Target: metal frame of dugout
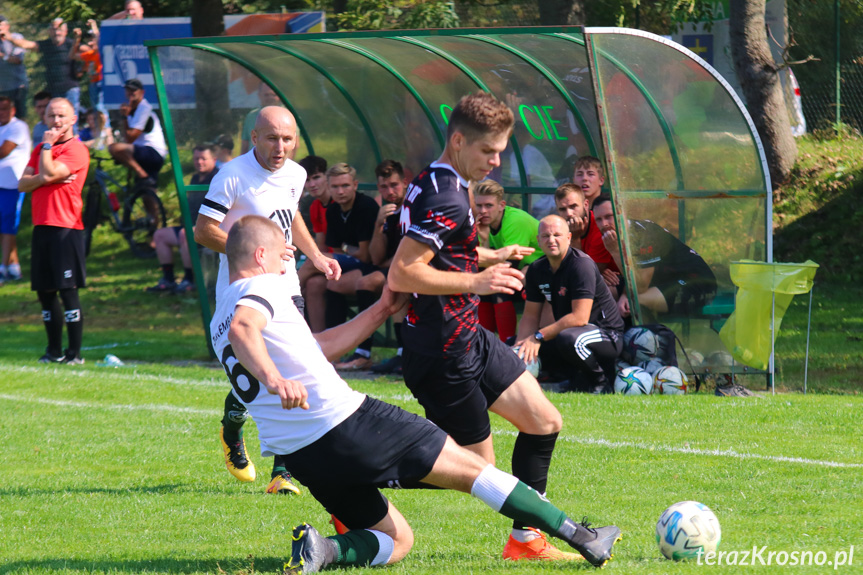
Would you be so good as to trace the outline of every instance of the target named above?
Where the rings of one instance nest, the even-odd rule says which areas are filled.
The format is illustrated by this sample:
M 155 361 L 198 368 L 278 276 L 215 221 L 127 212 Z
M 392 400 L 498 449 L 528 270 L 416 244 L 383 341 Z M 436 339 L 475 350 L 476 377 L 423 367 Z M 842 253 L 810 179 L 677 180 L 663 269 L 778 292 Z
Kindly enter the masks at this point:
M 254 89 L 262 83 L 270 87 L 294 114 L 301 134 L 297 158 L 310 153 L 356 166 L 363 189 L 374 189 L 373 167 L 384 158 L 396 158 L 414 173 L 435 159 L 444 146 L 448 113 L 463 94 L 485 89 L 510 104 L 517 124 L 499 168 L 492 175 L 524 209 L 539 211 L 558 185 L 571 178 L 574 158 L 587 154 L 598 156 L 606 167 L 606 188 L 612 197 L 626 282 L 636 325 L 650 318 L 638 303 L 632 259 L 644 247 L 628 233 L 627 219 L 651 219 L 702 255 L 717 277 L 719 294 L 709 305 L 680 317 L 657 317 L 681 335 L 687 351 L 698 351 L 705 359 L 696 372 L 726 371 L 725 361 L 710 359 L 727 354 L 715 326 L 731 313 L 734 289 L 729 271 L 732 260 L 772 261 L 771 187 L 761 142 L 743 103 L 726 81 L 706 62 L 679 44 L 649 33 L 623 28 L 540 27 L 396 31 L 147 40 L 185 229 L 198 279 L 203 277 L 188 210 L 187 194 L 206 192 L 206 187 L 189 185 L 191 147 L 214 137 L 212 102 L 225 103 L 216 113 L 231 119 L 237 133 L 244 117 L 255 108 Z M 198 281 L 198 294 L 208 345 L 211 306 L 205 283 Z M 188 103 L 189 82 L 195 87 L 194 102 Z

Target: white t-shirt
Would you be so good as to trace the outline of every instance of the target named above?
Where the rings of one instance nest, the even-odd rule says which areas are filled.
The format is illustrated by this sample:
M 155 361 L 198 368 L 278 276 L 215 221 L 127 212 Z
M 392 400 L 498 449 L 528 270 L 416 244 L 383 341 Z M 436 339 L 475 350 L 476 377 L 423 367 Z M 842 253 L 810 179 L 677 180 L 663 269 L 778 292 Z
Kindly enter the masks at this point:
M 282 168 L 274 172 L 265 169 L 257 161 L 253 149 L 234 159 L 221 168 L 211 182 L 199 213 L 220 222 L 220 228 L 227 233 L 235 221 L 246 215 L 258 215 L 272 220 L 284 231 L 286 242 L 292 243 L 291 225 L 298 208 L 306 177 L 305 169 L 289 159 Z M 300 286 L 295 266 L 288 262 L 287 273 L 282 276 L 283 294 L 290 296 L 300 295 Z M 228 266 L 226 254 L 220 254 L 220 264 L 216 287 L 217 302 L 228 283 Z
M 152 106 L 146 99 L 142 99 L 133 114 L 127 118 L 127 124 L 130 129 L 140 130 L 142 132 L 134 142 L 134 146 L 145 146 L 150 147 L 157 151 L 164 158 L 167 153 L 166 143 L 158 115 L 154 112 Z
M 248 409 L 257 426 L 263 456 L 292 453 L 314 442 L 354 413 L 365 399 L 365 395 L 351 389 L 339 376 L 326 358 L 303 318 L 290 298 L 284 297 L 283 284 L 277 274 L 266 274 L 239 280 L 228 285 L 217 305 L 210 327 L 213 347 L 232 381 L 232 392 Z M 284 378 L 301 381 L 308 393 L 309 410 L 297 408 L 286 410 L 282 408 L 280 396 L 271 394 L 239 364 L 228 339 L 230 323 L 237 306 L 246 306 L 260 312 L 268 321 L 262 332 L 268 354 Z
M 23 120 L 13 117 L 9 123 L 0 127 L 0 147 L 7 141 L 15 143 L 16 147 L 4 158 L 0 159 L 0 188 L 6 189 L 17 190 L 19 181 L 29 161 L 32 147 L 28 126 Z

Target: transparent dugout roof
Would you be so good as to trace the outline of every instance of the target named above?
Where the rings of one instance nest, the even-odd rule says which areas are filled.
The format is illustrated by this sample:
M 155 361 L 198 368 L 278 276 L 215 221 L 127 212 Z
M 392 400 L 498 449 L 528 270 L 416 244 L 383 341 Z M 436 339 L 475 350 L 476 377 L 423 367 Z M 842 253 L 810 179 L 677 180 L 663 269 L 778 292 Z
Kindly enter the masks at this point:
M 205 189 L 186 185 L 193 170 L 186 156 L 196 143 L 213 140 L 212 105 L 207 118 L 203 101 L 223 102 L 223 113 L 233 121 L 235 140 L 243 140 L 243 122 L 260 107 L 259 88 L 263 83 L 295 114 L 302 137 L 297 159 L 312 153 L 333 162 L 345 161 L 354 166 L 365 189 L 374 189 L 374 168 L 382 159 L 398 159 L 412 175 L 437 158 L 444 147 L 448 114 L 462 96 L 482 88 L 510 105 L 517 121 L 499 168 L 491 174 L 538 216 L 553 208 L 547 195 L 572 178 L 575 159 L 586 154 L 600 157 L 606 169 L 605 188 L 611 193 L 628 284 L 635 285 L 633 254 L 642 247 L 627 232 L 630 219 L 651 219 L 702 255 L 715 273 L 720 289 L 732 290 L 727 271 L 732 260 L 744 258 L 771 261 L 770 186 L 760 141 L 740 99 L 711 67 L 683 47 L 655 35 L 618 28 L 545 27 L 532 28 L 429 30 L 147 40 L 182 204 L 187 190 Z M 195 66 L 196 103 L 182 102 L 183 91 L 173 70 Z M 635 318 L 641 319 L 637 293 L 632 293 Z

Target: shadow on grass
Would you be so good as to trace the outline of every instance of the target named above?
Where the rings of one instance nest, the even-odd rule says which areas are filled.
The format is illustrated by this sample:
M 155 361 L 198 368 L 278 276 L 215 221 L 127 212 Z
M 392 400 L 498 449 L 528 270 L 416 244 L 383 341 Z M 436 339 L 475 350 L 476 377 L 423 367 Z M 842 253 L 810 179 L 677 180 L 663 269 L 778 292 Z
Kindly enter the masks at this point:
M 25 487 L 19 487 L 12 489 L 0 489 L 0 497 L 12 496 L 19 497 L 24 497 L 71 494 L 98 494 L 119 495 L 142 494 L 153 494 L 160 495 L 165 494 L 180 493 L 188 491 L 198 491 L 197 487 L 185 484 L 165 484 L 167 485 L 144 486 L 117 488 L 91 487 L 69 488 L 56 489 L 56 488 L 37 489 Z

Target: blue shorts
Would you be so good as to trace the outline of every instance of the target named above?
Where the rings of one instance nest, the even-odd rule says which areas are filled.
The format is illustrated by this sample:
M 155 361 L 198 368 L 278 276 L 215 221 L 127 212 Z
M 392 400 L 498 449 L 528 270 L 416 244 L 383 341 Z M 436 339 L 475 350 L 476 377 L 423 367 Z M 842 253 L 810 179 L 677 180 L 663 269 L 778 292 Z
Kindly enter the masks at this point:
M 378 268 L 372 264 L 364 262 L 350 255 L 340 253 L 330 254 L 339 264 L 343 275 L 351 271 L 359 269 L 364 276 L 376 271 Z
M 16 190 L 0 188 L 0 234 L 11 235 L 16 235 L 19 228 L 21 211 L 25 194 Z

